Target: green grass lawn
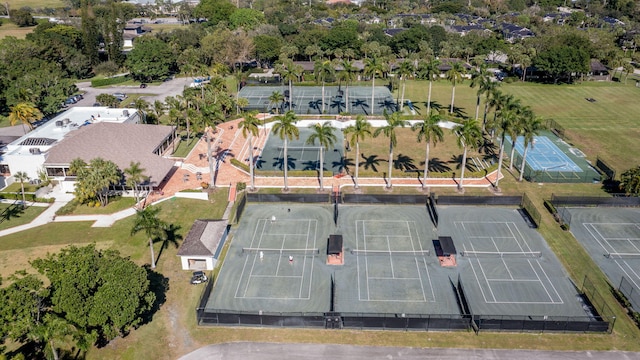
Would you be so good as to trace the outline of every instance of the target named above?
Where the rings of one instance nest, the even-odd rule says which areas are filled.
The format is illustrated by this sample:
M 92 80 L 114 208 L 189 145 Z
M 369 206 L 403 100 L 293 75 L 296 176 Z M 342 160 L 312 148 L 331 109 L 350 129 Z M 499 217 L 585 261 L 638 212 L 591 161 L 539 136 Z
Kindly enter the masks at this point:
M 118 212 L 122 210 L 130 208 L 135 205 L 135 198 L 131 197 L 117 197 L 109 200 L 108 206 L 101 207 L 103 206 L 96 207 L 90 206 L 86 204 L 79 205 L 70 215 L 83 215 L 106 214 L 110 214 Z
M 186 131 L 181 133 L 182 137 L 180 138 L 182 139 L 178 144 L 172 156 L 186 158 L 192 149 L 198 144 L 199 138 L 192 133 L 190 138 L 187 142 L 186 137 Z
M 19 205 L 15 206 L 11 204 L 4 203 L 0 203 L 0 224 L 0 230 L 1 230 L 29 223 L 44 211 L 48 208 L 47 207 L 31 206 L 27 207 L 24 209 Z
M 11 9 L 18 9 L 24 7 L 29 7 L 35 10 L 37 9 L 50 8 L 62 8 L 67 6 L 64 1 L 60 0 L 6 0 Z
M 19 39 L 23 39 L 26 38 L 26 35 L 32 32 L 35 28 L 35 26 L 31 27 L 20 27 L 15 24 L 8 19 L 2 18 L 0 21 L 2 24 L 0 27 L 0 40 L 6 37 L 11 36 L 15 37 Z

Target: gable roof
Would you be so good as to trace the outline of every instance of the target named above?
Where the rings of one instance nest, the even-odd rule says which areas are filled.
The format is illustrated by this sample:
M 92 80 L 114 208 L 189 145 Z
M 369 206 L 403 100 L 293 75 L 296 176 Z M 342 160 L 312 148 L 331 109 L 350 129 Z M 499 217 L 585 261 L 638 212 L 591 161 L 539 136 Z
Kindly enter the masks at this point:
M 175 130 L 170 126 L 139 124 L 124 124 L 101 122 L 83 126 L 79 129 L 68 133 L 66 137 L 50 149 L 43 165 L 69 165 L 75 158 L 80 158 L 87 162 L 98 157 L 112 161 L 122 170 L 130 166 L 131 161 L 140 162 L 151 185 L 159 185 L 175 164 L 174 162 L 154 153 L 171 134 Z
M 177 256 L 214 256 L 219 243 L 226 230 L 228 224 L 228 220 L 208 220 L 198 219 L 193 224 L 178 251 Z

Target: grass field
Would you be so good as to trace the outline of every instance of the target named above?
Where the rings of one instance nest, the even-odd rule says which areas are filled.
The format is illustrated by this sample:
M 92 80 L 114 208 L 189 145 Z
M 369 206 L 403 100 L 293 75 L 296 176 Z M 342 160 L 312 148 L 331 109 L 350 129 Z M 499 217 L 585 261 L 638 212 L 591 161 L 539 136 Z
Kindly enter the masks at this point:
M 35 10 L 37 9 L 52 8 L 54 9 L 58 8 L 62 8 L 68 5 L 62 0 L 7 0 L 6 2 L 8 3 L 11 9 L 18 9 L 24 7 L 29 7 Z
M 31 206 L 27 207 L 23 210 L 20 205 L 14 206 L 11 204 L 4 203 L 0 203 L 0 213 L 5 214 L 0 219 L 0 231 L 8 228 L 17 226 L 29 223 L 44 211 L 47 207 Z M 6 214 L 4 212 L 11 207 L 11 209 Z
M 11 36 L 15 37 L 19 39 L 23 39 L 26 38 L 26 35 L 32 32 L 35 27 L 19 27 L 12 22 L 8 19 L 0 19 L 0 21 L 2 24 L 0 27 L 0 40 L 6 37 Z

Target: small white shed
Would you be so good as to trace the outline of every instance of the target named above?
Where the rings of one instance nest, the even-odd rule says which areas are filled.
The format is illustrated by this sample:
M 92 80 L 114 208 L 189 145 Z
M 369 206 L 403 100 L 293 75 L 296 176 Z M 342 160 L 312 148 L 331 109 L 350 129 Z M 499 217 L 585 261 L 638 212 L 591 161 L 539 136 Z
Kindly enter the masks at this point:
M 228 220 L 204 220 L 200 219 L 195 221 L 179 249 L 177 255 L 181 257 L 182 270 L 213 270 L 217 262 L 217 259 L 228 234 Z

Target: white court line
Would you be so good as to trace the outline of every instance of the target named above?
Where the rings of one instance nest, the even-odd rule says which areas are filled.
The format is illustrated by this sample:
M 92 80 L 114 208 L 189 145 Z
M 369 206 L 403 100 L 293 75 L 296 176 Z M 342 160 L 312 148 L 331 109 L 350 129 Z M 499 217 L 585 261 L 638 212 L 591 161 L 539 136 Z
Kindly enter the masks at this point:
M 469 259 L 470 266 L 471 268 L 479 288 L 485 302 L 488 303 L 490 303 L 489 302 L 485 293 L 483 286 L 480 285 L 480 280 L 477 272 L 476 271 L 475 266 L 473 266 L 473 260 L 471 259 Z M 485 279 L 486 281 L 486 276 Z
M 241 297 L 242 298 L 246 296 L 253 271 L 254 268 L 258 257 L 258 254 L 254 254 L 253 262 L 246 282 L 244 291 Z M 258 247 L 259 247 L 262 240 L 266 226 L 266 220 L 264 220 L 258 243 Z M 253 244 L 255 238 L 252 238 L 251 244 Z M 245 268 L 243 267 L 242 276 L 244 273 Z M 245 261 L 245 266 L 246 268 L 247 263 Z M 258 220 L 258 224 L 259 224 L 261 220 Z M 256 231 L 258 226 L 257 224 L 256 229 Z M 257 234 L 257 232 L 253 235 Z M 247 260 L 248 262 L 248 257 Z
M 509 267 L 506 262 L 504 258 L 501 258 L 501 260 L 511 280 L 514 280 L 514 278 L 510 270 L 509 271 Z M 489 280 L 488 278 L 487 280 Z
M 270 275 L 251 275 L 251 277 L 260 278 L 301 278 L 304 276 L 298 275 L 276 275 L 278 276 Z
M 416 270 L 418 274 L 419 280 L 424 301 L 426 302 L 427 298 L 422 280 L 422 277 L 420 272 L 419 261 L 418 259 L 414 257 L 414 261 L 416 265 Z M 411 233 L 411 229 L 408 220 L 406 223 L 408 231 L 410 235 L 410 241 L 412 246 L 412 250 L 415 251 L 415 247 L 413 238 Z M 416 228 L 417 241 L 421 251 L 423 251 L 423 248 Z M 431 278 L 428 273 L 428 269 L 426 265 L 425 259 L 423 257 L 423 262 L 425 262 L 425 268 L 429 277 L 429 285 L 431 286 Z M 433 288 L 431 287 L 432 294 L 433 296 Z M 435 299 L 435 296 L 432 298 Z M 415 228 L 415 222 L 414 225 Z
M 562 304 L 564 303 L 553 283 L 548 276 L 546 272 L 538 260 L 534 260 L 537 265 L 544 275 L 544 276 L 548 282 L 555 293 L 555 294 L 560 301 L 556 302 L 549 292 L 546 285 L 542 282 L 538 273 L 532 264 L 531 265 L 532 260 L 528 260 L 529 263 L 532 269 L 536 276 L 540 281 L 540 283 L 544 289 L 552 303 L 554 304 L 558 303 Z
M 403 278 L 385 277 L 371 277 L 368 279 L 379 280 L 409 280 L 413 281 L 420 280 L 420 278 L 419 277 L 415 278 Z
M 356 256 L 356 260 L 357 280 L 358 296 L 359 300 L 363 300 L 361 298 L 361 292 L 360 275 L 360 271 L 359 256 Z M 359 247 L 358 228 L 358 222 L 356 219 L 355 226 L 355 231 L 356 249 L 360 248 Z
M 615 252 L 616 249 L 609 243 L 603 235 L 599 232 L 595 226 L 596 223 L 585 223 L 584 225 L 587 230 L 597 242 L 603 249 L 606 252 Z M 610 250 L 606 248 L 602 243 L 600 239 L 605 242 L 607 246 L 608 246 L 612 249 Z M 598 235 L 599 236 L 594 236 L 594 232 Z M 594 230 L 592 232 L 590 228 Z M 607 223 L 610 224 L 612 223 Z
M 311 290 L 313 282 L 313 268 L 315 261 L 314 262 L 315 258 L 314 256 L 313 259 L 311 263 L 311 266 L 309 278 L 309 286 L 307 295 L 307 299 L 311 297 Z M 317 232 L 317 227 L 318 225 L 317 220 L 313 220 L 315 227 L 314 225 L 313 242 L 314 240 L 313 244 L 314 248 L 316 246 Z M 310 233 L 310 226 L 312 225 L 309 225 L 309 235 Z M 304 274 L 304 267 L 303 269 L 303 276 Z M 303 282 L 304 280 L 304 275 L 302 280 Z
M 518 234 L 526 246 L 527 250 L 522 250 L 525 251 L 533 251 L 533 249 L 531 248 L 526 240 L 525 236 L 522 233 L 520 229 L 515 223 L 511 222 L 510 222 L 515 228 Z M 514 236 L 515 238 L 515 233 Z M 511 228 L 510 229 L 511 231 Z M 516 240 L 517 242 L 517 239 Z
M 486 282 L 490 293 L 493 299 L 493 302 L 496 302 L 497 300 L 494 293 L 493 292 L 490 282 L 486 279 L 488 279 L 485 272 L 480 260 L 478 259 L 476 259 L 477 263 L 480 268 L 482 275 Z M 480 283 L 477 284 L 480 285 Z
M 366 277 L 367 295 L 367 300 L 370 300 L 369 278 L 368 265 L 368 260 L 365 256 L 365 273 Z M 363 229 L 364 247 L 365 252 L 366 250 L 366 228 L 364 222 L 363 223 Z
M 393 279 L 394 278 L 395 280 L 395 276 L 393 264 L 393 259 L 390 253 L 389 255 L 389 261 L 391 269 L 391 274 Z M 388 251 L 391 252 L 391 248 L 389 238 L 389 236 L 386 236 L 386 239 L 388 247 Z M 370 277 L 369 279 L 371 279 Z
M 615 260 L 616 263 L 627 277 L 629 281 L 633 283 L 635 288 L 640 288 L 640 285 L 636 279 L 640 279 L 640 276 L 636 270 L 626 261 Z M 621 263 L 625 263 L 623 267 Z M 631 274 L 626 270 L 628 269 L 631 273 Z M 626 267 L 627 269 L 624 268 Z M 635 275 L 635 280 L 634 278 Z

